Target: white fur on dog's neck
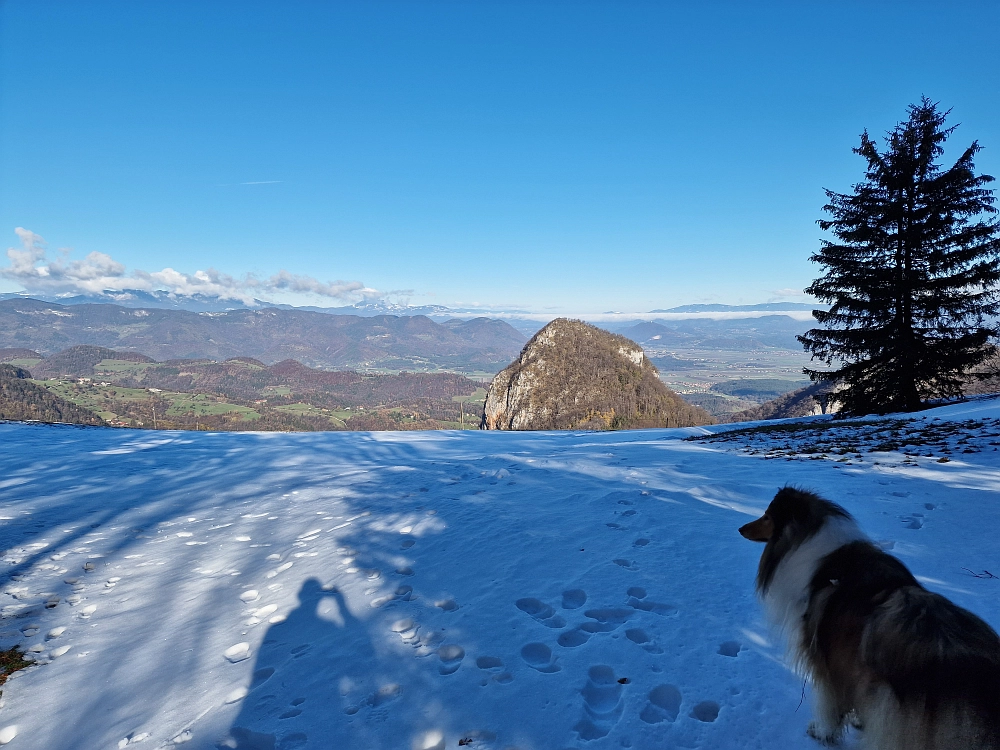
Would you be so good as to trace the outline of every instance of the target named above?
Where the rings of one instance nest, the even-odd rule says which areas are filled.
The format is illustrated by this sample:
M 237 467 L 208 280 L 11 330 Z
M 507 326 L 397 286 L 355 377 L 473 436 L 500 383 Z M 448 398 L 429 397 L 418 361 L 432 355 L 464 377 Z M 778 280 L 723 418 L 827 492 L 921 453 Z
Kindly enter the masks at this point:
M 808 604 L 811 581 L 823 558 L 843 545 L 868 538 L 851 518 L 833 516 L 825 521 L 819 531 L 786 554 L 779 562 L 763 597 L 763 604 L 769 620 L 788 642 L 796 661 L 801 626 Z

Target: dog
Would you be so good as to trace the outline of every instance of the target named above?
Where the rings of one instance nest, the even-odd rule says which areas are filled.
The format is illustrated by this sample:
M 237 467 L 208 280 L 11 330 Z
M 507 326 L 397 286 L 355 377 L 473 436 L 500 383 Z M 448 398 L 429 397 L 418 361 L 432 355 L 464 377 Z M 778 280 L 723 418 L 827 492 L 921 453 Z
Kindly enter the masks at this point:
M 1000 636 L 981 618 L 924 588 L 901 562 L 870 542 L 847 511 L 814 493 L 788 486 L 778 491 L 763 516 L 738 529 L 745 539 L 766 543 L 757 570 L 756 587 L 770 621 L 784 634 L 794 666 L 812 681 L 815 707 L 808 734 L 825 744 L 837 744 L 849 722 L 861 729 L 865 747 L 874 750 L 1000 750 Z

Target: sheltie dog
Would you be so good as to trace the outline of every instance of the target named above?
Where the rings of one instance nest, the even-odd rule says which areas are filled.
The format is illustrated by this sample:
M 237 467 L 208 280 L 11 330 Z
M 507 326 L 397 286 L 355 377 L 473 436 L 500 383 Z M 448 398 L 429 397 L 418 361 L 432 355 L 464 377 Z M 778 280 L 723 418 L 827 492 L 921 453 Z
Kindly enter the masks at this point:
M 849 722 L 861 729 L 866 747 L 875 750 L 1000 750 L 1000 637 L 987 623 L 941 596 L 925 589 L 901 562 L 870 542 L 845 509 L 810 492 L 786 486 L 777 493 L 762 517 L 739 528 L 741 536 L 764 544 L 755 585 L 770 620 L 785 636 L 794 666 L 813 681 L 814 719 L 807 732 L 825 745 L 837 743 Z

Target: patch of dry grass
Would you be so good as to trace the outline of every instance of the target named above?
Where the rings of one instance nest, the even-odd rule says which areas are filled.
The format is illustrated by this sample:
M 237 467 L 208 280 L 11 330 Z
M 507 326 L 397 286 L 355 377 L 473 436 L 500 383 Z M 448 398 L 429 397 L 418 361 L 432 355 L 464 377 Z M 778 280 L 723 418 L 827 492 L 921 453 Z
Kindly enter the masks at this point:
M 24 658 L 23 654 L 17 647 L 13 647 L 7 650 L 0 651 L 0 685 L 4 684 L 10 675 L 19 670 L 31 665 L 32 663 Z

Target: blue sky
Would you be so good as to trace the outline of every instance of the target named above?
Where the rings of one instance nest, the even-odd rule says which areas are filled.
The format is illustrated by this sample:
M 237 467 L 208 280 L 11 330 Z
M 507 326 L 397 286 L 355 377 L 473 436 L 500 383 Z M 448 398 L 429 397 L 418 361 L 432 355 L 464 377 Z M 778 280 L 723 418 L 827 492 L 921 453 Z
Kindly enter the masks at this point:
M 73 286 L 115 278 L 181 289 L 213 284 L 298 301 L 333 305 L 380 293 L 415 304 L 479 305 L 569 312 L 638 311 L 696 302 L 752 303 L 794 297 L 817 273 L 807 258 L 817 248 L 824 187 L 845 191 L 862 176 L 862 160 L 851 152 L 864 128 L 881 135 L 924 93 L 953 110 L 954 150 L 980 140 L 979 170 L 1000 174 L 1000 3 L 935 3 L 357 2 L 59 2 L 8 0 L 0 5 L 0 235 L 29 261 Z M 9 273 L 0 292 L 22 287 Z M 192 275 L 211 268 L 234 278 Z

